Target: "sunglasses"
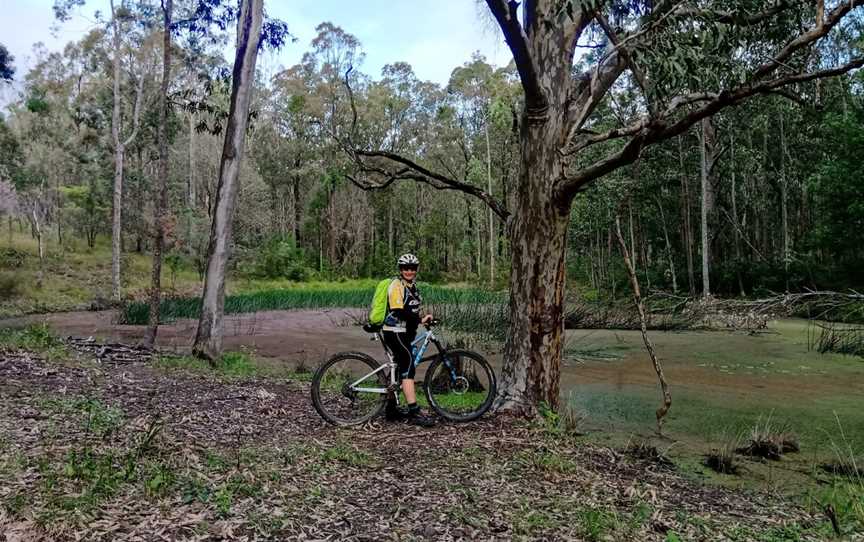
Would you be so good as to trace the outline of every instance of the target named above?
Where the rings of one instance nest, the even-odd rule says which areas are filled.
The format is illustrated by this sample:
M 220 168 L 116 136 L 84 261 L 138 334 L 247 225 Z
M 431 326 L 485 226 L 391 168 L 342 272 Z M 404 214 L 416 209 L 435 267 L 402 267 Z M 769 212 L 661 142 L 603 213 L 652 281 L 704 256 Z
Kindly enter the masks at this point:
M 400 265 L 400 270 L 415 271 L 417 271 L 419 266 L 417 265 L 402 265 L 401 267 Z

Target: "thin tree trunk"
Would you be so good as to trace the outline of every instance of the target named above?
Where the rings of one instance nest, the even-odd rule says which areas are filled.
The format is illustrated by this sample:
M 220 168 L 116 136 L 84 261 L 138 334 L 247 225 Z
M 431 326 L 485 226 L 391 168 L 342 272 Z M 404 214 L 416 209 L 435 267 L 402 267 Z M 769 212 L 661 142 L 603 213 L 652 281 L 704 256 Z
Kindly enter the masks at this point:
M 187 255 L 194 255 L 194 247 L 192 241 L 193 232 L 194 212 L 197 198 L 195 180 L 195 117 L 194 113 L 189 113 L 189 168 L 187 184 L 186 205 L 187 205 L 186 216 L 186 239 Z
M 113 0 L 111 0 L 110 5 L 112 17 L 113 35 L 113 101 L 112 124 L 112 136 L 115 149 L 115 164 L 113 196 L 112 237 L 112 298 L 118 302 L 121 298 L 120 274 L 121 270 L 121 242 L 122 228 L 121 224 L 122 204 L 123 176 L 124 147 L 120 137 L 121 109 L 120 78 L 120 24 L 117 19 Z
M 135 140 L 139 126 L 139 114 L 143 91 L 144 77 L 142 72 L 137 85 L 131 133 L 125 141 L 121 139 L 121 112 L 122 108 L 120 86 L 121 71 L 120 66 L 120 36 L 122 28 L 117 18 L 113 0 L 111 0 L 110 5 L 112 17 L 113 39 L 113 100 L 112 123 L 112 136 L 115 154 L 115 166 L 112 204 L 113 208 L 112 217 L 112 298 L 116 301 L 121 300 L 121 265 L 122 243 L 122 211 L 125 149 Z M 125 7 L 121 0 L 121 8 Z
M 263 0 L 243 0 L 238 21 L 237 47 L 233 73 L 230 107 L 221 162 L 215 209 L 208 250 L 208 260 L 201 306 L 201 312 L 193 350 L 196 355 L 214 361 L 221 356 L 222 349 L 225 288 L 225 275 L 230 254 L 233 214 L 239 187 L 238 179 L 244 151 L 249 105 L 253 88 L 255 67 L 263 20 Z
M 741 298 L 745 296 L 745 292 L 741 267 L 743 264 L 741 250 L 741 239 L 740 224 L 737 203 L 736 168 L 734 131 L 730 135 L 731 189 L 731 200 L 734 226 L 733 237 L 736 273 Z
M 673 292 L 677 294 L 678 290 L 677 278 L 673 256 L 673 251 L 668 231 L 662 204 L 661 199 L 658 197 L 655 198 L 661 218 L 661 223 L 664 236 L 666 252 L 667 252 L 668 263 L 673 287 Z
M 780 139 L 780 176 L 781 198 L 781 211 L 783 246 L 783 255 L 785 292 L 789 293 L 789 265 L 791 254 L 790 240 L 788 218 L 788 184 L 786 172 L 786 156 L 787 152 L 786 143 L 784 121 L 784 117 L 781 111 L 779 115 Z
M 493 210 L 489 207 L 488 211 L 489 227 L 489 250 L 490 272 L 490 288 L 494 288 L 495 284 L 496 243 L 495 240 L 495 223 Z M 488 194 L 492 194 L 491 154 L 489 134 L 488 126 L 489 118 L 487 117 L 484 127 L 487 158 L 487 172 Z
M 163 9 L 164 28 L 163 33 L 163 68 L 160 99 L 160 109 L 158 133 L 159 149 L 159 167 L 158 182 L 156 188 L 156 203 L 154 217 L 154 243 L 149 306 L 149 316 L 148 327 L 145 337 L 145 345 L 152 348 L 155 344 L 158 329 L 161 298 L 161 273 L 165 235 L 165 214 L 167 209 L 168 153 L 167 118 L 169 105 L 168 88 L 170 75 L 171 53 L 171 26 L 173 7 L 173 0 L 164 0 Z
M 637 275 L 621 231 L 619 216 L 616 214 L 615 221 L 616 233 L 618 241 L 633 290 L 634 299 L 640 318 L 640 328 L 643 340 L 659 380 L 663 397 L 663 403 L 655 412 L 658 434 L 662 434 L 663 419 L 671 407 L 671 393 L 664 375 L 662 366 L 656 355 L 654 346 L 647 334 L 647 317 L 641 293 Z
M 708 117 L 701 122 L 701 139 L 700 143 L 701 159 L 701 241 L 702 253 L 702 295 L 707 298 L 711 296 L 710 285 L 710 239 L 708 219 L 713 207 L 713 189 L 710 177 L 714 152 L 714 129 Z
M 689 183 L 685 168 L 682 138 L 680 135 L 678 139 L 679 163 L 682 192 L 681 190 L 682 206 L 683 228 L 683 237 L 687 266 L 689 292 L 691 297 L 695 297 L 696 293 L 694 261 L 693 253 L 694 245 L 692 229 L 691 210 L 691 203 Z

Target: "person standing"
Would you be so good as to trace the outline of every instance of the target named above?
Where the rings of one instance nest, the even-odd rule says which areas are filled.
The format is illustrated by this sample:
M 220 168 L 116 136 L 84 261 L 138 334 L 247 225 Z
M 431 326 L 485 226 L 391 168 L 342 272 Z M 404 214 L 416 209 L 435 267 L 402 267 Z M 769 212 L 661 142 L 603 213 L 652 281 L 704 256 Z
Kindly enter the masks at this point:
M 430 313 L 420 317 L 422 297 L 415 283 L 419 267 L 419 259 L 411 253 L 399 257 L 397 263 L 400 275 L 389 284 L 387 294 L 387 311 L 382 329 L 384 341 L 396 364 L 401 383 L 401 388 L 407 404 L 405 409 L 397 409 L 395 396 L 389 397 L 385 414 L 388 421 L 403 420 L 416 425 L 429 426 L 434 425 L 434 420 L 422 414 L 416 402 L 415 377 L 415 367 L 413 362 L 412 347 L 419 325 L 429 323 L 433 318 Z

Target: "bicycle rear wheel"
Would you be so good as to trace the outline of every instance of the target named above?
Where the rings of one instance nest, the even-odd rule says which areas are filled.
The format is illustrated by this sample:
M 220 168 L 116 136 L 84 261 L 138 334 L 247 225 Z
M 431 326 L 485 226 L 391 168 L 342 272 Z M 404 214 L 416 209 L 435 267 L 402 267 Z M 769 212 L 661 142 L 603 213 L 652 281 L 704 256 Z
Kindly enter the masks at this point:
M 374 373 L 381 365 L 366 354 L 355 352 L 344 352 L 335 355 L 319 367 L 313 377 L 311 389 L 312 402 L 317 412 L 327 421 L 336 425 L 354 425 L 361 424 L 381 414 L 386 404 L 386 392 L 372 390 L 382 390 L 387 388 L 386 369 Z
M 431 408 L 441 416 L 451 421 L 464 422 L 475 420 L 489 410 L 497 392 L 496 378 L 491 366 L 479 353 L 463 350 L 443 351 L 432 363 L 428 369 L 424 380 L 425 394 Z

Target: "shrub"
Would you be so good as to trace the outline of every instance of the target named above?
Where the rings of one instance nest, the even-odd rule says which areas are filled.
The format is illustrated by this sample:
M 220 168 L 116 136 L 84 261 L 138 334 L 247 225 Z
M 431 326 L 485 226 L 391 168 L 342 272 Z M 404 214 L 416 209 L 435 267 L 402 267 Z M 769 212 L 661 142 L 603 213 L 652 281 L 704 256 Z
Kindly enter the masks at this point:
M 786 426 L 772 422 L 771 415 L 768 415 L 763 422 L 761 417 L 751 430 L 749 439 L 746 445 L 735 450 L 739 453 L 746 455 L 760 457 L 773 460 L 779 460 L 783 453 L 798 452 L 800 448 L 797 436 L 790 432 Z
M 15 273 L 0 273 L 0 301 L 4 301 L 13 299 L 21 295 L 22 291 L 21 285 L 22 280 L 19 274 Z
M 26 252 L 10 247 L 7 247 L 0 249 L 0 268 L 11 269 L 16 269 L 22 267 L 26 260 L 28 255 Z
M 304 251 L 296 247 L 293 241 L 276 238 L 265 244 L 261 251 L 254 255 L 254 259 L 251 263 L 246 265 L 246 273 L 257 278 L 284 278 L 295 281 L 303 281 L 308 279 L 312 272 L 306 265 Z

